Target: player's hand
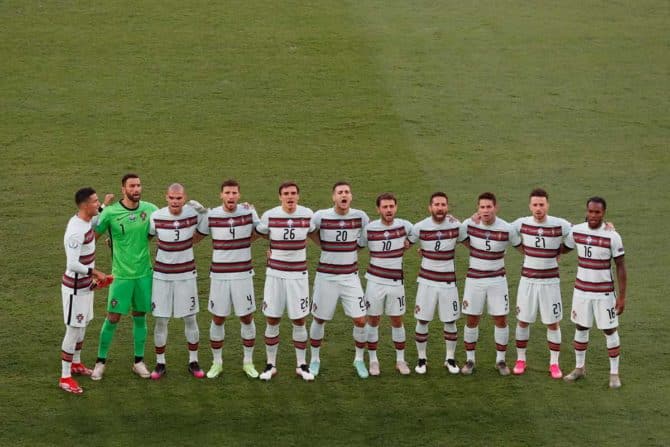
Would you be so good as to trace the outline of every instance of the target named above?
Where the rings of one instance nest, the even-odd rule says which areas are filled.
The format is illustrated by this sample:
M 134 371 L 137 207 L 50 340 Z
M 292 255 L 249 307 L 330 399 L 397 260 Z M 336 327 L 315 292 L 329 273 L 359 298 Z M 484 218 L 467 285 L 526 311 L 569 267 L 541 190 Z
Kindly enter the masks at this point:
M 206 213 L 209 209 L 207 208 L 199 202 L 195 200 L 190 200 L 186 203 L 193 208 L 200 214 Z
M 91 289 L 108 287 L 113 281 L 115 276 L 111 275 L 107 275 L 103 274 L 104 278 L 101 280 L 94 279 L 94 280 L 91 286 Z
M 103 204 L 106 206 L 110 205 L 114 199 L 115 195 L 112 193 L 108 193 L 107 195 L 106 193 L 103 202 Z
M 267 249 L 266 254 L 266 258 L 269 259 L 270 259 L 272 251 L 270 250 L 272 249 Z
M 93 269 L 92 273 L 93 279 L 94 281 L 99 282 L 103 281 L 105 280 L 107 275 L 104 273 L 100 271 Z
M 254 210 L 255 208 L 255 206 L 254 205 L 247 202 L 244 202 L 240 205 L 245 209 Z
M 108 237 L 106 237 L 104 241 L 104 244 L 111 248 L 112 246 L 112 242 L 110 238 Z
M 605 230 L 608 231 L 615 231 L 615 227 L 613 223 L 608 221 L 606 221 L 605 224 Z
M 471 216 L 471 221 L 472 219 L 473 223 L 477 224 L 477 225 L 481 223 L 481 218 L 478 213 L 475 213 Z
M 405 239 L 404 242 L 404 249 L 406 250 L 410 248 L 411 244 L 409 240 L 407 239 Z
M 625 307 L 625 297 L 619 296 L 616 300 L 615 308 L 617 315 L 621 315 L 624 311 Z

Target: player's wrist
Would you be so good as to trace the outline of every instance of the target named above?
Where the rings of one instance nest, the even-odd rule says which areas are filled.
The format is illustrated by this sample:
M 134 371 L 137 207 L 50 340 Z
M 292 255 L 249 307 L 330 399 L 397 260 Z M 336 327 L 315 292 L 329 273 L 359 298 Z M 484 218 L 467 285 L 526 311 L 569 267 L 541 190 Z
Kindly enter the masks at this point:
M 107 205 L 103 203 L 103 204 L 100 205 L 98 209 L 99 212 L 102 212 L 106 206 Z

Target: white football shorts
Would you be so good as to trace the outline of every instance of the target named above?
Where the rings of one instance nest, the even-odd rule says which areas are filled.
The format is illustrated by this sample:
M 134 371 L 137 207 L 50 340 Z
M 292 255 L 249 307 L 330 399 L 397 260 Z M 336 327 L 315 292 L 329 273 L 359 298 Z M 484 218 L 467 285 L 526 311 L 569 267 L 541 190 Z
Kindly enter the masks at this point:
M 183 280 L 167 281 L 155 278 L 154 277 L 152 285 L 152 316 L 167 318 L 171 317 L 180 318 L 195 314 L 199 311 L 199 304 L 196 278 L 191 278 Z

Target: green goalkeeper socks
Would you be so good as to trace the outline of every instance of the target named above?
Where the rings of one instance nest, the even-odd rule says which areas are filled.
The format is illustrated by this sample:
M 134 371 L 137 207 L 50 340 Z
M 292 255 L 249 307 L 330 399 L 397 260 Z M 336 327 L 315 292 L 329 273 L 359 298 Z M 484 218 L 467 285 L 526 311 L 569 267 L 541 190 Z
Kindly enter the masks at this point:
M 133 326 L 134 348 L 134 353 L 135 357 L 144 357 L 145 348 L 145 344 L 147 336 L 146 314 L 141 316 L 133 316 Z
M 109 320 L 105 319 L 102 326 L 100 334 L 98 353 L 98 358 L 102 359 L 106 359 L 108 354 L 109 349 L 118 323 L 111 323 Z

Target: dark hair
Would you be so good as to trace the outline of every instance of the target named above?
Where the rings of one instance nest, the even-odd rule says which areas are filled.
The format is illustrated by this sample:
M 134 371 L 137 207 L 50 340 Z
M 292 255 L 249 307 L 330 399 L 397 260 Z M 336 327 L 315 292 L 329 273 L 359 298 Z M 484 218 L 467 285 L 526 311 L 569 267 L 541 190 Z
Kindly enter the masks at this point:
M 590 198 L 589 198 L 586 203 L 588 209 L 588 207 L 589 203 L 593 202 L 594 203 L 600 203 L 602 206 L 605 211 L 607 208 L 606 202 L 604 198 L 598 196 L 594 196 Z
M 78 206 L 83 203 L 87 201 L 93 194 L 96 194 L 96 191 L 91 187 L 86 187 L 80 189 L 76 192 L 74 197 L 76 205 Z
M 138 178 L 139 180 L 139 175 L 138 175 L 134 173 L 127 173 L 122 177 L 121 182 L 122 186 L 126 187 L 125 186 L 128 179 Z
M 345 181 L 339 181 L 335 183 L 332 188 L 332 192 L 335 192 L 335 189 L 339 186 L 348 186 L 351 190 L 351 185 L 349 182 Z
M 224 181 L 223 181 L 221 185 L 221 190 L 222 192 L 225 187 L 237 187 L 237 188 L 239 192 L 240 186 L 240 185 L 238 181 L 233 179 L 228 179 Z
M 282 190 L 289 187 L 294 187 L 296 188 L 298 193 L 300 192 L 300 190 L 297 184 L 298 183 L 296 183 L 292 181 L 287 181 L 280 184 L 278 191 L 279 194 L 281 195 Z
M 544 189 L 540 188 L 534 188 L 529 195 L 529 199 L 533 197 L 543 197 L 547 199 L 548 201 L 549 197 L 548 194 Z
M 394 194 L 390 193 L 386 192 L 388 193 L 383 193 L 378 196 L 376 200 L 376 206 L 379 207 L 381 203 L 382 200 L 393 200 L 397 205 L 397 200 Z
M 430 196 L 429 203 L 430 204 L 432 204 L 433 199 L 437 197 L 440 197 L 445 198 L 445 199 L 448 203 L 448 196 L 443 192 L 435 192 Z
M 495 206 L 497 203 L 497 202 L 495 194 L 490 192 L 483 192 L 485 193 L 481 193 L 478 197 L 478 202 L 482 200 L 491 200 Z

